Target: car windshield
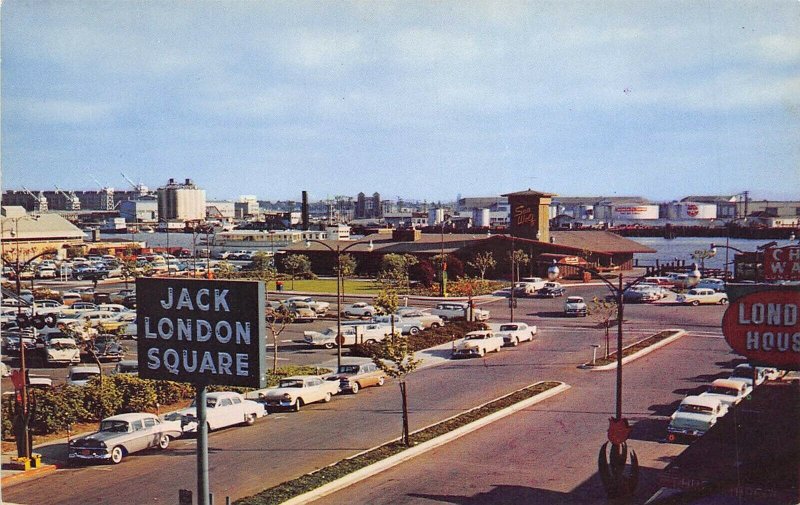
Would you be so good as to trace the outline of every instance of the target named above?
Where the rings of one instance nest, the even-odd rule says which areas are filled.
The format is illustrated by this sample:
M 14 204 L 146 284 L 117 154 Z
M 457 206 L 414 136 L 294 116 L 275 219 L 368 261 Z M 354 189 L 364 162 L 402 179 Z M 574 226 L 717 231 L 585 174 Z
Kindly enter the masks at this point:
M 500 327 L 500 331 L 514 331 L 518 329 L 518 326 L 516 325 L 501 325 Z
M 217 400 L 214 398 L 207 398 L 206 400 L 206 404 L 207 408 L 214 408 L 217 404 Z M 190 407 L 196 407 L 196 402 L 193 400 L 190 405 Z
M 71 380 L 75 381 L 79 381 L 88 380 L 93 377 L 97 375 L 100 375 L 96 372 L 73 372 L 71 375 Z
M 735 368 L 732 373 L 731 377 L 735 377 L 749 379 L 753 379 L 753 370 L 748 368 Z
M 77 349 L 77 345 L 73 343 L 67 343 L 58 342 L 50 344 L 50 347 L 55 350 L 62 350 Z
M 729 396 L 738 396 L 738 390 L 733 388 L 724 387 L 716 386 L 717 387 L 712 386 L 708 391 L 713 394 L 717 394 Z
M 115 432 L 124 433 L 128 431 L 128 423 L 124 421 L 115 420 L 111 421 L 102 421 L 100 427 L 100 431 L 105 432 Z
M 485 338 L 485 335 L 483 334 L 479 334 L 475 335 L 467 335 L 466 339 L 469 340 L 481 340 Z
M 678 409 L 679 412 L 709 414 L 713 413 L 713 408 L 704 405 L 688 404 L 681 404 Z
M 360 368 L 356 365 L 343 365 L 339 367 L 338 373 L 357 373 L 359 369 Z
M 301 380 L 281 380 L 280 383 L 280 387 L 283 388 L 302 388 L 303 386 L 303 381 Z

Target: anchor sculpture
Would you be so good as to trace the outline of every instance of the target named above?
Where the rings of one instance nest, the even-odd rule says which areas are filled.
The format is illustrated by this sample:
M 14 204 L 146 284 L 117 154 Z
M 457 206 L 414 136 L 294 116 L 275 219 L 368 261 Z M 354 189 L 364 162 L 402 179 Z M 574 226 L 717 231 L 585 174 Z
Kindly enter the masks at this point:
M 599 474 L 607 493 L 608 498 L 618 498 L 631 496 L 637 487 L 639 475 L 638 459 L 634 450 L 630 449 L 630 461 L 631 469 L 629 474 L 625 473 L 628 457 L 627 440 L 632 429 L 626 418 L 609 418 L 608 438 L 609 442 L 605 442 L 600 449 L 598 460 Z M 610 441 L 612 445 L 607 457 L 607 447 Z

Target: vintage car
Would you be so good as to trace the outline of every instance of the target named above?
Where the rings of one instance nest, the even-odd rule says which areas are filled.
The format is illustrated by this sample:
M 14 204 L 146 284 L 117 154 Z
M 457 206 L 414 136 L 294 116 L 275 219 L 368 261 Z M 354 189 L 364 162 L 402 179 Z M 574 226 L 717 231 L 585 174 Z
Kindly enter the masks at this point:
M 743 382 L 752 388 L 754 375 L 756 379 L 756 386 L 761 384 L 767 380 L 774 380 L 779 377 L 779 373 L 777 369 L 764 367 L 757 367 L 754 369 L 752 365 L 745 363 L 736 366 L 729 377 L 729 379 Z
M 568 296 L 565 302 L 564 308 L 564 312 L 566 316 L 582 317 L 586 317 L 588 313 L 588 308 L 583 298 L 579 296 Z
M 699 396 L 705 397 L 716 398 L 729 407 L 733 405 L 737 404 L 751 392 L 752 388 L 744 382 L 738 380 L 724 379 L 715 379 L 706 391 Z
M 443 321 L 438 316 L 426 315 L 428 319 L 438 318 L 439 322 L 430 321 L 429 325 L 427 326 L 422 318 L 408 316 L 404 315 L 402 316 L 394 314 L 393 315 L 375 316 L 373 322 L 389 326 L 394 324 L 395 328 L 399 330 L 401 334 L 406 334 L 415 335 L 427 327 L 436 327 L 443 325 Z
M 319 376 L 295 376 L 281 379 L 278 387 L 256 390 L 246 394 L 247 398 L 264 404 L 264 408 L 268 411 L 278 408 L 283 408 L 298 412 L 302 406 L 321 401 L 329 402 L 333 395 L 340 393 L 340 386 L 338 381 L 328 381 Z
M 386 379 L 385 373 L 381 370 L 372 362 L 357 364 L 343 364 L 339 366 L 336 373 L 325 377 L 329 381 L 339 381 L 339 386 L 342 391 L 348 391 L 353 394 L 357 394 L 361 388 L 372 386 L 383 386 Z
M 391 334 L 392 330 L 389 324 L 379 323 L 369 323 L 354 325 L 347 324 L 341 326 L 342 346 L 349 346 L 357 344 L 367 343 L 371 344 L 382 341 Z M 312 331 L 304 331 L 304 339 L 305 343 L 312 347 L 323 347 L 327 349 L 331 349 L 337 346 L 336 338 L 338 333 L 337 327 L 331 327 L 322 332 Z M 395 329 L 395 334 L 400 336 L 401 328 L 396 326 Z
M 378 311 L 377 308 L 365 302 L 357 302 L 352 304 L 346 305 L 342 308 L 342 315 L 349 317 L 371 317 L 379 312 Z
M 397 316 L 419 319 L 425 328 L 435 328 L 443 326 L 444 322 L 441 317 L 425 312 L 421 308 L 407 307 L 400 307 L 394 312 Z
M 45 346 L 44 351 L 45 362 L 48 364 L 75 364 L 80 363 L 81 359 L 80 354 L 80 350 L 73 338 L 63 338 L 50 338 Z
M 700 280 L 696 286 L 698 288 L 705 288 L 712 289 L 718 292 L 726 292 L 726 282 L 722 279 L 710 278 L 706 278 Z
M 515 322 L 511 323 L 504 323 L 500 325 L 498 330 L 494 335 L 503 339 L 504 345 L 509 346 L 517 346 L 520 342 L 533 340 L 537 333 L 537 326 L 530 326 L 525 323 L 519 322 Z
M 547 282 L 542 288 L 537 291 L 536 295 L 539 297 L 549 297 L 553 298 L 563 296 L 566 291 L 564 287 L 559 283 L 555 282 Z
M 67 380 L 67 385 L 76 386 L 85 386 L 92 378 L 100 375 L 102 370 L 96 365 L 80 365 L 70 367 Z
M 669 442 L 674 442 L 681 437 L 694 438 L 701 436 L 716 423 L 718 419 L 727 413 L 729 407 L 717 398 L 698 396 L 688 396 L 682 400 L 675 413 L 673 413 L 667 429 Z
M 139 367 L 137 360 L 123 360 L 118 362 L 115 367 L 112 371 L 112 375 L 129 375 L 138 376 Z
M 125 354 L 125 349 L 120 343 L 116 335 L 108 334 L 103 334 L 96 337 L 88 343 L 87 352 L 94 355 L 101 361 L 118 361 L 122 360 Z
M 239 424 L 252 425 L 259 418 L 264 416 L 266 412 L 263 406 L 253 401 L 246 399 L 239 393 L 227 391 L 207 393 L 206 398 L 206 414 L 208 429 L 210 431 Z M 195 400 L 187 408 L 168 414 L 165 418 L 170 421 L 179 421 L 183 433 L 197 432 L 197 417 Z
M 151 448 L 167 449 L 171 438 L 178 438 L 182 433 L 178 423 L 160 420 L 156 415 L 148 413 L 129 413 L 109 417 L 101 421 L 98 432 L 72 439 L 69 443 L 68 450 L 68 461 L 108 461 L 114 464 L 120 463 L 123 457 L 133 453 Z
M 436 305 L 436 307 L 431 310 L 431 314 L 439 316 L 445 321 L 467 319 L 471 312 L 472 320 L 477 321 L 487 321 L 490 316 L 490 311 L 473 307 L 471 308 L 469 302 L 441 302 Z
M 680 304 L 696 306 L 702 304 L 718 304 L 723 305 L 728 303 L 728 295 L 724 292 L 718 292 L 709 288 L 693 288 L 682 294 L 678 294 L 675 301 Z
M 293 321 L 298 322 L 312 322 L 317 319 L 317 313 L 312 306 L 305 302 L 299 301 L 287 303 L 283 306 L 287 307 Z M 278 309 L 277 314 L 280 314 L 281 309 Z
M 286 303 L 292 304 L 296 302 L 303 302 L 307 304 L 315 311 L 318 316 L 324 316 L 327 312 L 330 306 L 329 302 L 320 301 L 316 301 L 311 297 L 297 296 L 299 297 L 292 297 L 287 299 Z
M 489 330 L 471 331 L 465 335 L 464 339 L 457 343 L 452 354 L 452 358 L 463 357 L 476 357 L 483 356 L 489 352 L 498 352 L 504 344 L 503 337 L 496 336 Z

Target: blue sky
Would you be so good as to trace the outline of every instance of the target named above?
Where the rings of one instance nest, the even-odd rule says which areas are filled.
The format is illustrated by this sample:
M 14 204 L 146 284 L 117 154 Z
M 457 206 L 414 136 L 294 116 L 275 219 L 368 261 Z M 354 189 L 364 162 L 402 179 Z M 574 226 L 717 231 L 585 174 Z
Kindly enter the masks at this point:
M 112 188 L 128 187 L 121 173 L 155 188 L 170 178 L 193 178 L 213 199 L 252 194 L 264 199 L 298 199 L 304 188 L 313 199 L 378 191 L 385 198 L 452 200 L 456 195 L 485 196 L 531 188 L 563 195 L 638 195 L 665 201 L 691 194 L 732 194 L 747 190 L 758 199 L 800 199 L 800 3 L 796 1 L 579 1 L 533 2 L 471 1 L 407 2 L 81 1 L 7 0 L 2 3 L 2 187 L 95 189 L 91 175 Z

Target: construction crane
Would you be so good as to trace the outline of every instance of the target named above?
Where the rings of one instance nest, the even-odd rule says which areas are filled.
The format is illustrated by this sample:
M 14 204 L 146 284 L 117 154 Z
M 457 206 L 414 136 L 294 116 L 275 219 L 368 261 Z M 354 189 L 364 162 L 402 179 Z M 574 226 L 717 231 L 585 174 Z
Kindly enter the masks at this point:
M 99 210 L 104 210 L 109 211 L 115 209 L 114 198 L 114 192 L 113 188 L 103 186 L 100 182 L 94 175 L 90 174 L 90 176 L 97 184 L 101 188 L 98 192 L 100 195 Z
M 33 198 L 34 198 L 34 211 L 39 212 L 46 212 L 48 209 L 48 203 L 47 199 L 41 191 L 38 196 L 36 195 L 24 186 L 22 186 L 23 190 Z
M 81 204 L 79 199 L 74 192 L 66 193 L 60 188 L 56 185 L 55 186 L 56 192 L 64 196 L 66 200 L 66 210 L 70 210 L 74 211 L 76 210 L 80 210 Z
M 136 193 L 137 197 L 146 195 L 148 192 L 148 187 L 141 183 L 137 184 L 132 181 L 125 173 L 121 173 L 122 177 L 130 184 Z

